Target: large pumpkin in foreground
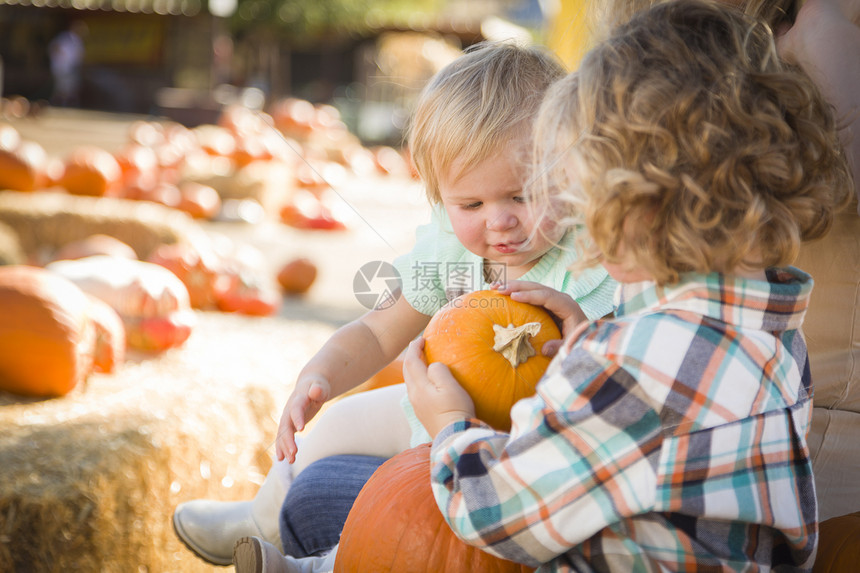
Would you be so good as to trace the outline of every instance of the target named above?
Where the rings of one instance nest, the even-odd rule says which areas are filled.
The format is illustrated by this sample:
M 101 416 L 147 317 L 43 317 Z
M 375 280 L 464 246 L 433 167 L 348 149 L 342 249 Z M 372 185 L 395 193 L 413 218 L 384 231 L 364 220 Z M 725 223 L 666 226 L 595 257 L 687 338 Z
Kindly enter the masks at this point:
M 434 315 L 424 332 L 427 363 L 440 362 L 448 366 L 454 376 L 474 400 L 477 417 L 499 430 L 510 431 L 510 408 L 519 400 L 534 394 L 536 385 L 549 365 L 550 359 L 540 352 L 545 342 L 562 337 L 560 331 L 548 312 L 540 307 L 516 301 L 495 291 L 485 290 L 467 294 L 454 299 Z
M 520 573 L 533 571 L 532 568 L 496 557 L 461 541 L 449 528 L 438 508 L 432 493 L 430 481 L 430 444 L 425 444 L 405 451 L 390 459 L 377 469 L 359 493 L 346 520 L 340 540 L 334 569 L 335 573 L 381 573 L 385 572 L 412 573 L 466 572 L 475 573 Z

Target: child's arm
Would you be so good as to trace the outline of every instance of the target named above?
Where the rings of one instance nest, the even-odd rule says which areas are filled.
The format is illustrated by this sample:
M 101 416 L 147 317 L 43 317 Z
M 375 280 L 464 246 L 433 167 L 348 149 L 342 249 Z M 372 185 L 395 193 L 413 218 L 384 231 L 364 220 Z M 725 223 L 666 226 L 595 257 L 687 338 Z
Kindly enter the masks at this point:
M 359 319 L 340 328 L 310 360 L 299 374 L 296 385 L 283 411 L 276 440 L 276 454 L 279 460 L 286 458 L 291 462 L 295 460 L 296 446 L 294 436 L 315 415 L 326 400 L 349 390 L 366 380 L 399 355 L 411 340 L 420 333 L 429 321 L 430 317 L 414 310 L 407 300 L 401 295 L 392 307 L 382 310 L 373 310 Z
M 860 19 L 860 3 L 856 0 L 807 0 L 798 13 L 795 24 L 777 39 L 781 56 L 803 68 L 816 83 L 827 101 L 836 108 L 838 119 L 846 124 L 842 134 L 855 182 L 855 189 L 860 194 L 860 100 Z
M 411 344 L 404 359 L 404 376 L 418 417 L 431 433 L 436 433 L 431 454 L 431 477 L 434 495 L 449 526 L 464 541 L 496 555 L 532 566 L 550 561 L 612 523 L 654 508 L 656 477 L 651 457 L 660 449 L 662 431 L 658 414 L 637 393 L 636 382 L 627 372 L 599 356 L 579 350 L 566 357 L 564 365 L 542 379 L 536 396 L 519 401 L 513 408 L 514 435 L 500 433 L 471 416 L 440 364 L 424 367 L 420 344 Z M 573 389 L 578 399 L 570 403 Z

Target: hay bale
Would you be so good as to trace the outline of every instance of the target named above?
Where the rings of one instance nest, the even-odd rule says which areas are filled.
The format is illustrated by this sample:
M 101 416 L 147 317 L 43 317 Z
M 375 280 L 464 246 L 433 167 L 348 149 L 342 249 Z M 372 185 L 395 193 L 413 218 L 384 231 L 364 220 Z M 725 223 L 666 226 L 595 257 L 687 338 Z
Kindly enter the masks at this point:
M 86 238 L 94 234 L 105 234 L 116 238 L 130 245 L 140 259 L 145 259 L 159 244 L 198 240 L 203 231 L 187 214 L 155 203 L 114 198 L 75 196 L 57 192 L 23 193 L 3 190 L 0 194 L 0 221 L 13 229 L 17 234 L 23 251 L 33 260 L 41 261 L 66 244 Z
M 38 401 L 0 395 L 0 569 L 38 573 L 67 571 L 150 572 L 224 571 L 202 562 L 181 544 L 172 529 L 172 513 L 177 503 L 201 497 L 226 500 L 251 499 L 270 466 L 274 449 L 272 444 L 282 406 L 301 367 L 333 331 L 323 324 L 199 312 L 199 327 L 184 346 L 154 359 L 134 356 L 114 375 L 92 375 L 87 384 L 61 399 Z
M 277 213 L 278 209 L 286 200 L 293 188 L 295 175 L 292 167 L 285 162 L 274 161 L 256 161 L 223 173 L 214 173 L 202 171 L 184 173 L 184 179 L 213 187 L 219 194 L 223 201 L 251 199 L 258 202 L 268 214 Z
M 26 259 L 17 234 L 10 226 L 0 223 L 0 266 L 5 265 L 23 264 Z

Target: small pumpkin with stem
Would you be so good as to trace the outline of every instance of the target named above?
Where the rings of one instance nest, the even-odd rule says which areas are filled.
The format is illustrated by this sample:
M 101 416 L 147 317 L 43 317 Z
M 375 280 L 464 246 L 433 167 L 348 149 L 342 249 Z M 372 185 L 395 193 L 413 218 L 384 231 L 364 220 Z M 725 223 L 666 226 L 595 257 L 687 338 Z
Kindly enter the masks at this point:
M 510 431 L 510 408 L 519 400 L 534 394 L 536 386 L 549 364 L 550 359 L 542 354 L 541 349 L 546 342 L 562 338 L 559 329 L 549 312 L 540 307 L 517 301 L 492 290 L 482 290 L 460 296 L 449 303 L 434 315 L 424 331 L 425 344 L 424 351 L 428 363 L 439 362 L 446 364 L 454 377 L 472 397 L 476 410 L 476 416 L 498 430 Z

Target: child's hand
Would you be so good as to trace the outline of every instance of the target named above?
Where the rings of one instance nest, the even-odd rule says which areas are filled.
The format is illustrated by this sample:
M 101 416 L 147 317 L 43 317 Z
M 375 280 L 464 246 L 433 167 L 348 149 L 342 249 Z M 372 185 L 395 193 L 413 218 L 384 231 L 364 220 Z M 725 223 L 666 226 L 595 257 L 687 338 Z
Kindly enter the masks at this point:
M 419 338 L 410 344 L 405 354 L 403 371 L 409 399 L 419 420 L 433 438 L 445 427 L 453 422 L 475 417 L 474 403 L 469 395 L 459 384 L 445 365 L 437 362 L 427 366 L 424 357 L 424 338 Z
M 275 443 L 276 449 L 276 456 L 279 461 L 286 459 L 292 464 L 295 460 L 297 446 L 295 440 L 295 433 L 304 429 L 306 423 L 314 417 L 328 399 L 330 394 L 330 386 L 327 380 L 316 376 L 301 379 L 297 382 L 296 387 L 288 400 L 281 417 Z
M 537 282 L 515 280 L 499 285 L 493 285 L 499 293 L 510 295 L 513 300 L 543 307 L 561 321 L 562 339 L 568 338 L 578 325 L 587 320 L 587 318 L 576 301 L 568 295 Z M 541 350 L 543 355 L 550 357 L 555 356 L 564 340 L 553 340 L 546 342 Z

